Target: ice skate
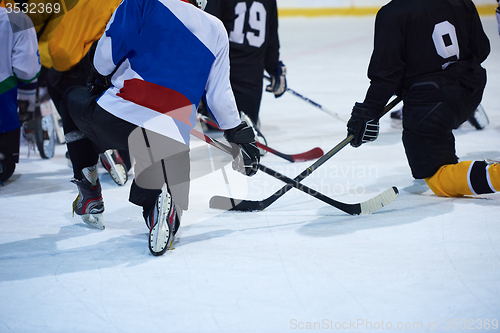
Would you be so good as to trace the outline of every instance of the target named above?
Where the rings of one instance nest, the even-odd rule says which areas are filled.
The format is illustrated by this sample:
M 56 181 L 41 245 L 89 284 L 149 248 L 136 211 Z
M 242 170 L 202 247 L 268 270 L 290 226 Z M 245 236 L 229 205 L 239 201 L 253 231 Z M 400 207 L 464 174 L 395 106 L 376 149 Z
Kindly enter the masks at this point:
M 93 227 L 101 230 L 105 228 L 104 222 L 102 214 L 104 211 L 104 207 L 101 188 L 97 173 L 97 166 L 84 168 L 82 171 L 84 178 L 81 180 L 73 179 L 72 182 L 76 184 L 78 187 L 79 194 L 73 203 L 73 213 L 79 215 L 85 223 Z
M 165 182 L 155 204 L 149 213 L 148 217 L 146 219 L 146 223 L 150 231 L 149 238 L 149 248 L 151 253 L 155 256 L 163 255 L 168 249 L 170 249 L 173 242 L 175 233 L 178 227 L 179 223 L 178 215 L 171 195 Z
M 100 154 L 100 159 L 103 166 L 109 173 L 112 178 L 115 182 L 117 184 L 121 186 L 125 185 L 128 179 L 128 175 L 127 168 L 123 160 L 120 156 L 117 150 L 110 150 L 112 149 L 106 151 L 102 154 Z
M 496 160 L 489 159 L 485 159 L 484 162 L 488 165 L 496 164 L 500 164 L 500 161 Z
M 55 152 L 56 134 L 54 128 L 54 122 L 52 114 L 48 114 L 41 118 L 38 130 L 37 137 L 37 146 L 41 157 L 45 159 L 49 159 L 53 157 Z
M 267 145 L 267 141 L 261 132 L 260 132 L 258 124 L 255 124 L 248 115 L 247 115 L 242 111 L 241 110 L 240 115 L 241 120 L 246 122 L 253 129 L 255 137 L 255 141 L 263 145 Z M 260 156 L 264 156 L 267 152 L 266 150 L 259 148 Z
M 477 130 L 481 130 L 485 128 L 489 123 L 489 120 L 485 112 L 483 107 L 479 104 L 478 106 L 472 115 L 468 120 L 470 124 L 474 126 Z
M 403 128 L 402 127 L 402 121 L 403 117 L 402 113 L 402 109 L 398 109 L 390 113 L 391 123 L 391 127 L 399 129 Z

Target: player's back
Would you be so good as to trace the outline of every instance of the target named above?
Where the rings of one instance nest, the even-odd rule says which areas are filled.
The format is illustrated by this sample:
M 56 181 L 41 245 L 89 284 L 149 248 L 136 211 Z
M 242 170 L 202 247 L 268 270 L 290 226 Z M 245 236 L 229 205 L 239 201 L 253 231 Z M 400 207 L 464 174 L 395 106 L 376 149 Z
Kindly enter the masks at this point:
M 209 0 L 205 11 L 217 17 L 223 22 L 228 34 L 230 45 L 231 73 L 231 82 L 236 90 L 247 89 L 251 90 L 256 89 L 258 93 L 261 89 L 261 85 L 255 86 L 255 82 L 262 81 L 264 67 L 277 67 L 279 59 L 279 42 L 277 32 L 277 11 L 276 0 L 261 0 L 257 1 L 249 0 L 244 1 L 238 0 Z
M 387 25 L 387 29 L 395 29 L 391 31 L 387 30 L 383 32 L 388 37 L 399 33 L 403 34 L 404 45 L 401 45 L 403 49 L 403 59 L 406 64 L 406 71 L 405 76 L 408 78 L 439 71 L 445 67 L 447 63 L 463 59 L 471 60 L 475 57 L 481 62 L 486 58 L 489 52 L 489 42 L 483 31 L 480 19 L 474 6 L 470 0 L 393 0 L 379 11 L 377 19 L 385 21 L 397 20 L 397 26 L 391 24 Z

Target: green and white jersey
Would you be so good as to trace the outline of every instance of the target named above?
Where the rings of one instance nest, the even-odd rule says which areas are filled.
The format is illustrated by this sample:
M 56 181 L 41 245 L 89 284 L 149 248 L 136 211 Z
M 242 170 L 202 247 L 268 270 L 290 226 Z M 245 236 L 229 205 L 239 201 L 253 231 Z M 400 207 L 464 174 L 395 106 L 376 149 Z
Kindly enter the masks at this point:
M 36 79 L 39 74 L 41 67 L 38 50 L 36 33 L 32 23 L 29 17 L 23 13 L 15 13 L 7 8 L 0 7 L 0 112 L 0 133 L 14 130 L 20 126 L 17 114 L 17 86 L 21 83 L 28 83 Z

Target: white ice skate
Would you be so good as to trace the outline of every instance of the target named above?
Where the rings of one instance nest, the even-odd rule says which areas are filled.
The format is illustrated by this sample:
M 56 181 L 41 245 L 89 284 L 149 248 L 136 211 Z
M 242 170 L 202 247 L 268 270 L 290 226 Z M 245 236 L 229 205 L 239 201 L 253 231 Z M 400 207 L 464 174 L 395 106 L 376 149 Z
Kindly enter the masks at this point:
M 121 186 L 125 185 L 128 179 L 128 173 L 125 164 L 119 154 L 117 150 L 110 150 L 112 149 L 106 151 L 102 154 L 100 154 L 101 162 L 103 166 L 109 173 L 112 178 L 115 182 L 117 184 Z
M 147 223 L 150 230 L 149 239 L 149 248 L 151 253 L 156 256 L 163 255 L 171 246 L 174 239 L 175 225 L 177 222 L 177 216 L 175 206 L 167 186 L 164 182 L 162 189 L 162 191 L 148 217 Z

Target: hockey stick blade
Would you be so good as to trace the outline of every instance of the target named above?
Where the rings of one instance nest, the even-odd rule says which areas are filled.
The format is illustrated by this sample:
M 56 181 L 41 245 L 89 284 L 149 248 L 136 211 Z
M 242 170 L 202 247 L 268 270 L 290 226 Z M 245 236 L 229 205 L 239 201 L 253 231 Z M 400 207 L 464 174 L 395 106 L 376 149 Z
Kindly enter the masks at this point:
M 351 215 L 363 215 L 372 213 L 386 206 L 392 202 L 398 197 L 399 193 L 398 189 L 395 187 L 391 187 L 373 198 L 360 203 L 349 204 L 337 201 L 330 198 L 335 207 Z M 235 199 L 222 196 L 213 196 L 210 201 L 210 208 L 226 210 L 247 212 L 258 211 L 262 211 L 278 198 L 273 196 L 260 201 L 244 200 Z
M 299 162 L 310 161 L 321 157 L 325 154 L 322 149 L 318 147 L 312 149 L 306 152 L 297 154 L 285 154 L 275 150 L 260 143 L 256 141 L 257 147 L 258 147 L 278 156 L 291 162 Z
M 296 162 L 301 162 L 314 160 L 320 158 L 325 154 L 321 148 L 317 147 L 303 153 L 293 154 L 288 154 L 280 152 L 259 142 L 256 142 L 257 147 L 271 153 L 288 161 L 293 163 Z M 204 115 L 198 114 L 198 119 L 203 122 L 210 126 L 218 129 L 218 125 L 210 119 Z
M 392 202 L 398 197 L 399 193 L 397 187 L 393 186 L 371 199 L 363 202 L 359 204 L 360 206 L 360 215 L 369 214 L 381 208 L 386 206 Z

